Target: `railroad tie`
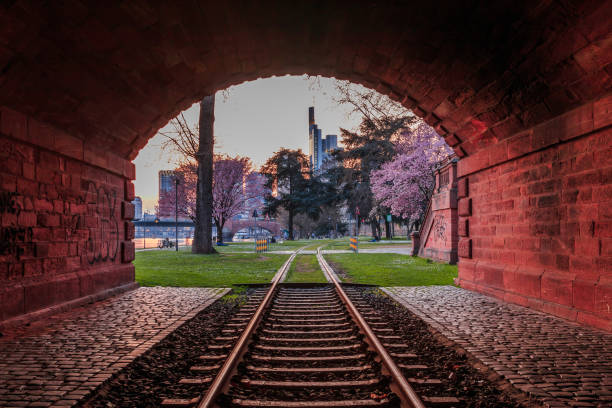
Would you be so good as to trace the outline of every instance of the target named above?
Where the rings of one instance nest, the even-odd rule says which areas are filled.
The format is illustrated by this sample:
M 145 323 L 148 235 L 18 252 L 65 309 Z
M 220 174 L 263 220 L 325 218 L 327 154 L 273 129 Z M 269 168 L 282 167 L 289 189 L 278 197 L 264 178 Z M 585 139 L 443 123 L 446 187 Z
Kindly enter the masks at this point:
M 239 381 L 246 386 L 255 386 L 271 388 L 347 388 L 368 386 L 377 385 L 380 381 L 379 377 L 367 380 L 341 381 L 279 381 L 257 380 L 253 380 L 246 378 L 244 378 Z
M 358 407 L 370 407 L 387 406 L 389 401 L 387 399 L 377 400 L 366 399 L 364 400 L 352 400 L 330 401 L 309 401 L 305 402 L 299 401 L 269 400 L 259 400 L 233 399 L 232 404 L 244 407 L 269 408 L 277 408 L 275 407 L 290 408 L 319 407 L 325 408 Z

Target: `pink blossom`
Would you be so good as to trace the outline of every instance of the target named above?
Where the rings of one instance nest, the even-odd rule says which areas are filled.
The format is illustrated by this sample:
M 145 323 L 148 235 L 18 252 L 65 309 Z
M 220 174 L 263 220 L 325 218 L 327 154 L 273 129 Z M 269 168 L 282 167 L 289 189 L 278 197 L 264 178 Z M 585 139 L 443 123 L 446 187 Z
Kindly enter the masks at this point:
M 452 151 L 442 138 L 429 126 L 422 121 L 416 128 L 403 130 L 396 144 L 396 154 L 392 161 L 383 164 L 380 169 L 371 172 L 371 189 L 374 197 L 381 206 L 388 207 L 393 215 L 409 220 L 416 220 L 421 217 L 430 198 L 434 187 L 434 171 L 436 164 L 450 155 Z

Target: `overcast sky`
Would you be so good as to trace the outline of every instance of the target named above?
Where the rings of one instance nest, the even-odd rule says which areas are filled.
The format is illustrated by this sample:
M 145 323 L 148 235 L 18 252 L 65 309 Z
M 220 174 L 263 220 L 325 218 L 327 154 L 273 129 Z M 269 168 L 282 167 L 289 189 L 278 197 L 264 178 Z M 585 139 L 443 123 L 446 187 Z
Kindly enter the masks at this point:
M 349 107 L 339 106 L 332 100 L 338 96 L 335 89 L 335 80 L 328 78 L 310 79 L 304 76 L 285 76 L 248 82 L 229 88 L 229 95 L 225 96 L 222 92 L 217 92 L 215 104 L 215 152 L 250 157 L 256 167 L 260 167 L 275 151 L 282 147 L 293 149 L 301 148 L 308 156 L 308 107 L 315 105 L 315 119 L 323 135 L 338 134 L 340 143 L 340 128 L 352 129 L 356 127 L 360 118 L 356 115 L 348 115 Z M 141 150 L 134 162 L 136 166 L 136 176 L 135 185 L 136 195 L 143 199 L 143 209 L 152 212 L 157 201 L 158 191 L 158 171 L 176 168 L 177 157 L 168 151 L 164 151 L 161 147 L 164 137 L 158 134 Z M 190 123 L 198 123 L 199 105 L 195 104 L 184 113 Z

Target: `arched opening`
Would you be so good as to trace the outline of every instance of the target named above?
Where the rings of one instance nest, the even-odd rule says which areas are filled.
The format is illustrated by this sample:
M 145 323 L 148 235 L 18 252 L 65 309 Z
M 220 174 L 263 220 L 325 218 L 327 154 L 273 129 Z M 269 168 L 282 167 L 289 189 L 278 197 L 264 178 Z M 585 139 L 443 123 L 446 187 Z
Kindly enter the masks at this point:
M 40 8 L 13 1 L 2 6 L 2 36 L 0 46 L 0 130 L 2 141 L 3 238 L 1 273 L 4 281 L 2 319 L 132 282 L 133 236 L 133 158 L 162 125 L 204 95 L 244 81 L 274 75 L 311 73 L 338 77 L 376 89 L 411 109 L 439 132 L 460 158 L 458 166 L 460 285 L 600 327 L 609 327 L 612 286 L 607 276 L 612 264 L 610 248 L 610 137 L 612 86 L 610 67 L 610 2 L 554 3 L 534 7 L 532 2 L 485 4 L 468 7 L 450 2 L 420 5 L 416 14 L 412 4 L 372 4 L 346 8 L 332 2 L 316 7 L 306 2 L 267 9 L 254 6 L 212 5 L 103 5 L 87 1 L 68 10 L 55 3 Z M 91 240 L 91 244 L 81 247 L 75 242 Z
M 273 235 L 272 231 L 258 226 L 253 226 L 251 227 L 244 227 L 237 231 L 230 237 L 232 241 L 240 242 L 249 241 L 253 241 L 257 237 L 271 238 Z

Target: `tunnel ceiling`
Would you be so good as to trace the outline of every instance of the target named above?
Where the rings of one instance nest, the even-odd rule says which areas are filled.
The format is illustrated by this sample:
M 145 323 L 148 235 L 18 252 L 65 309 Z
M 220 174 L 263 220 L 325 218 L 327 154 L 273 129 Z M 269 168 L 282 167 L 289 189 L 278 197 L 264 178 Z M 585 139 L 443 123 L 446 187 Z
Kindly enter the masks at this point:
M 453 1 L 421 2 L 399 1 L 348 2 L 322 1 L 224 2 L 172 1 L 4 1 L 0 6 L 0 104 L 47 122 L 100 147 L 112 149 L 124 157 L 134 158 L 150 137 L 180 111 L 207 94 L 244 81 L 275 75 L 309 73 L 345 79 L 368 86 L 399 100 L 433 125 L 461 157 L 611 91 L 612 85 L 612 1 Z

